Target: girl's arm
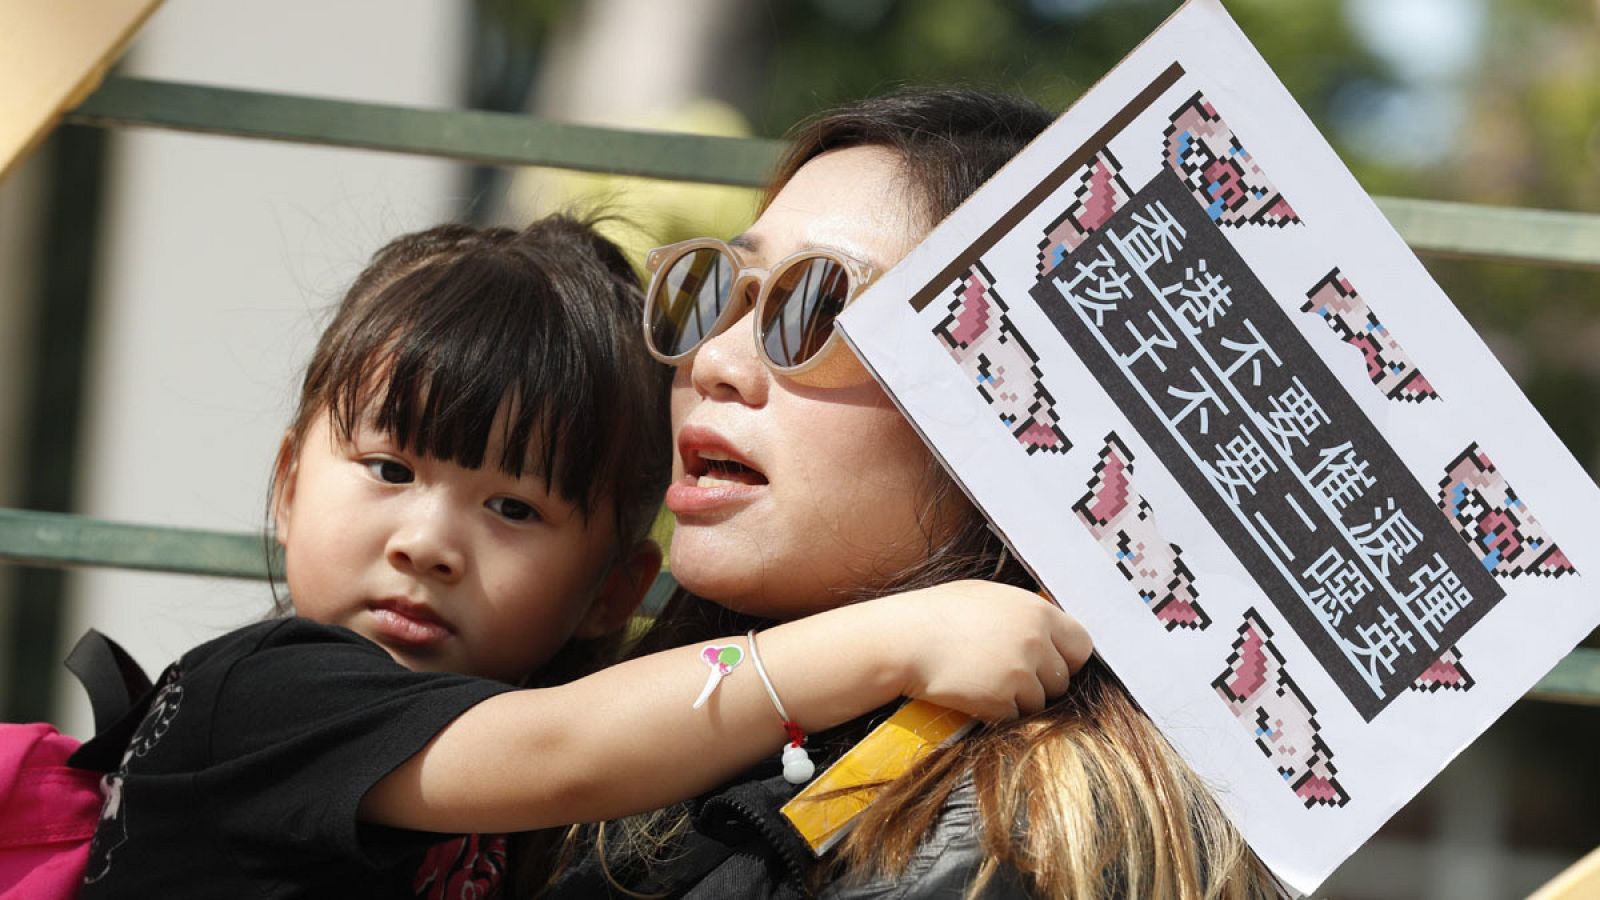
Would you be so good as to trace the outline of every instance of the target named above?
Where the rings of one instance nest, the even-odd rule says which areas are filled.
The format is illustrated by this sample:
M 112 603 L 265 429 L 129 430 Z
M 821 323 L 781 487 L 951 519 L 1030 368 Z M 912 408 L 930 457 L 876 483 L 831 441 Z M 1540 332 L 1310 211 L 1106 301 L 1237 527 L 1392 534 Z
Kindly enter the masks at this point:
M 614 818 L 661 807 L 698 795 L 778 750 L 786 735 L 752 663 L 735 668 L 701 709 L 690 709 L 710 670 L 700 659 L 701 644 L 634 659 L 561 687 L 515 691 L 491 698 L 468 710 L 366 794 L 359 808 L 363 822 L 440 832 L 506 832 Z M 960 582 L 837 608 L 758 633 L 759 654 L 785 707 L 808 732 L 828 729 L 904 695 L 925 699 L 992 721 L 1034 711 L 1065 690 L 1068 678 L 1090 655 L 1090 639 L 1075 620 L 1023 590 L 983 582 Z M 715 642 L 746 647 L 739 635 Z

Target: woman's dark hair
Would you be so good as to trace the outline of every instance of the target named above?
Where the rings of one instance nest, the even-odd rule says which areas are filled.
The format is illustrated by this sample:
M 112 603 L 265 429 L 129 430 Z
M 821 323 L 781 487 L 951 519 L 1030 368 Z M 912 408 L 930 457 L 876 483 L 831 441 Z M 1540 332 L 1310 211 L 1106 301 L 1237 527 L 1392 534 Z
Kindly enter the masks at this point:
M 364 421 L 386 432 L 406 451 L 475 469 L 489 464 L 517 478 L 530 469 L 587 518 L 606 500 L 613 506 L 619 554 L 646 536 L 664 492 L 670 469 L 669 374 L 645 352 L 641 333 L 642 299 L 637 277 L 618 248 L 579 218 L 554 214 L 522 229 L 445 225 L 402 236 L 380 249 L 350 287 L 314 350 L 273 476 L 275 485 L 288 475 L 310 428 L 319 416 L 329 415 L 336 436 L 347 440 Z M 505 415 L 506 435 L 498 458 L 486 459 L 498 414 Z
M 929 229 L 944 219 L 1050 125 L 1054 117 L 1042 107 L 1022 97 L 968 88 L 905 88 L 815 115 L 797 125 L 789 135 L 790 144 L 767 190 L 768 203 L 808 161 L 826 152 L 860 146 L 891 149 L 900 162 L 902 176 L 923 208 L 924 224 Z M 975 508 L 949 534 L 928 533 L 929 547 L 923 560 L 855 599 L 929 586 L 957 579 L 979 577 L 1034 588 L 1033 578 L 1005 548 Z M 933 511 L 946 508 L 957 487 L 932 459 L 923 486 L 927 523 L 938 520 Z
M 788 135 L 789 146 L 768 186 L 768 201 L 809 161 L 827 151 L 862 146 L 884 147 L 900 158 L 904 175 L 923 204 L 926 225 L 930 228 L 951 213 L 1052 122 L 1054 117 L 1036 103 L 1017 96 L 964 88 L 906 88 L 821 113 L 801 122 Z
M 929 230 L 974 193 L 1054 120 L 1049 112 L 1023 97 L 961 87 L 908 87 L 814 115 L 793 127 L 787 136 L 788 148 L 776 166 L 762 205 L 763 210 L 805 164 L 826 152 L 865 146 L 888 148 L 899 158 L 903 178 L 922 209 Z M 981 577 L 1022 586 L 1036 586 L 1030 573 L 1004 549 L 982 515 L 972 508 L 947 535 L 928 532 L 928 550 L 921 562 L 849 599 L 860 599 L 967 578 Z M 679 589 L 635 653 L 651 652 L 722 634 L 742 632 L 751 622 Z M 958 488 L 931 457 L 922 488 L 926 522 L 933 522 Z
M 1070 897 L 1121 895 L 1259 897 L 1271 895 L 1270 880 L 1197 777 L 1174 751 L 1113 674 L 1095 659 L 1074 677 L 1073 688 L 1052 707 L 1021 721 L 987 728 L 949 748 L 927 756 L 894 783 L 867 787 L 878 792 L 830 863 L 813 873 L 815 879 L 885 877 L 904 871 L 953 790 L 969 778 L 974 784 L 982 824 L 984 856 L 970 894 L 977 895 L 1005 865 L 1040 895 Z M 876 145 L 896 152 L 906 181 L 920 197 L 929 229 L 947 216 L 1053 121 L 1043 109 L 1021 98 L 963 89 L 903 90 L 820 115 L 800 125 L 769 189 L 769 199 L 808 161 L 829 150 Z M 929 532 L 926 558 L 859 598 L 919 588 L 963 578 L 984 578 L 1036 589 L 1039 585 L 990 529 L 980 512 L 972 507 L 946 535 Z M 933 461 L 923 484 L 928 522 L 958 488 Z
M 922 209 L 925 227 L 931 228 L 971 195 L 1054 119 L 1042 107 L 1020 97 L 963 88 L 907 88 L 816 115 L 798 124 L 788 135 L 789 147 L 770 180 L 763 209 L 805 163 L 828 151 L 864 146 L 890 148 L 901 161 L 902 175 Z M 846 598 L 844 602 L 973 576 L 1032 587 L 1032 577 L 1003 547 L 979 512 L 970 507 L 950 534 L 928 533 L 928 550 L 921 562 Z M 730 611 L 679 589 L 631 655 L 641 655 L 767 624 Z M 671 809 L 614 823 L 613 853 L 582 846 L 586 837 L 575 830 L 555 867 L 559 868 L 586 850 L 616 861 L 618 870 L 636 876 L 686 826 L 682 811 Z M 959 489 L 931 458 L 922 489 L 929 523 Z M 840 752 L 863 735 L 842 728 L 832 735 L 813 735 L 813 750 Z
M 970 778 L 981 814 L 984 861 L 968 894 L 979 895 L 1004 865 L 1019 873 L 1029 889 L 1043 896 L 1199 896 L 1237 898 L 1271 896 L 1270 880 L 1194 773 L 1184 764 L 1110 671 L 1091 660 L 1065 697 L 1036 716 L 984 730 L 925 758 L 894 783 L 863 787 L 878 792 L 831 861 L 813 871 L 813 880 L 888 877 L 903 872 L 953 790 Z M 1053 117 L 1028 100 L 973 89 L 905 89 L 820 114 L 798 125 L 768 191 L 768 203 L 806 162 L 832 150 L 869 145 L 893 150 L 931 228 L 949 214 L 1049 125 Z M 928 544 L 924 560 L 888 579 L 864 586 L 842 602 L 975 576 L 1037 589 L 1034 579 L 990 530 L 981 513 L 970 505 L 954 528 L 925 528 Z M 680 590 L 641 649 L 691 642 L 728 631 L 730 613 Z M 686 827 L 683 815 L 669 813 L 622 822 L 623 847 L 614 853 L 589 848 L 619 871 L 636 874 Z M 938 522 L 959 487 L 931 460 L 922 488 L 926 522 Z M 575 838 L 565 848 L 569 859 L 583 843 Z
M 867 146 L 891 149 L 899 159 L 904 180 L 920 203 L 929 229 L 951 213 L 1054 120 L 1046 110 L 1023 97 L 961 87 L 906 88 L 820 113 L 800 122 L 787 135 L 788 148 L 778 162 L 763 201 L 763 210 L 806 163 L 828 151 Z M 861 599 L 968 578 L 980 577 L 1021 586 L 1037 587 L 1030 573 L 1004 548 L 981 514 L 972 508 L 948 534 L 928 533 L 928 550 L 921 562 L 848 599 Z M 658 651 L 763 624 L 701 600 L 681 589 L 675 592 L 656 624 L 634 650 L 635 655 Z M 957 487 L 932 458 L 922 486 L 926 522 L 936 521 L 935 510 L 945 508 Z

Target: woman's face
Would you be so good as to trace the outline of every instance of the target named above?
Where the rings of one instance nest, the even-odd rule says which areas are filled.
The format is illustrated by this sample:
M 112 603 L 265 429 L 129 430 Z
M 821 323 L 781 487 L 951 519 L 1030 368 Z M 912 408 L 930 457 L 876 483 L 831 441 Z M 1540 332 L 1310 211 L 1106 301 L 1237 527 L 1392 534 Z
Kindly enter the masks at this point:
M 925 522 L 929 452 L 880 387 L 863 372 L 856 387 L 811 388 L 774 374 L 759 359 L 748 314 L 700 347 L 691 363 L 678 369 L 673 386 L 674 478 L 666 503 L 677 518 L 671 549 L 671 570 L 679 582 L 696 594 L 736 610 L 774 618 L 791 618 L 836 606 L 863 591 L 881 586 L 893 575 L 927 556 L 929 533 L 939 534 L 955 513 L 947 511 Z M 749 230 L 733 242 L 746 265 L 765 267 L 806 248 L 828 248 L 860 259 L 881 274 L 898 262 L 926 233 L 916 196 L 900 175 L 898 157 L 882 147 L 859 147 L 828 152 L 803 165 Z

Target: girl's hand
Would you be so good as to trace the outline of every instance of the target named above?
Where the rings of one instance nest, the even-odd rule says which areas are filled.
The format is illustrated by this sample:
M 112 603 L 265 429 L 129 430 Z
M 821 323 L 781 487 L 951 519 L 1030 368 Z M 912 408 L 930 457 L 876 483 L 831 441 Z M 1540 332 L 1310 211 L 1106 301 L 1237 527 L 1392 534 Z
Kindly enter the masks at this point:
M 1093 649 L 1091 639 L 1078 621 L 1037 595 L 1019 588 L 983 581 L 961 581 L 869 601 L 858 608 L 881 619 L 868 626 L 905 652 L 903 694 L 955 709 L 985 721 L 1000 721 L 1036 712 L 1067 689 L 1071 675 L 1085 663 Z

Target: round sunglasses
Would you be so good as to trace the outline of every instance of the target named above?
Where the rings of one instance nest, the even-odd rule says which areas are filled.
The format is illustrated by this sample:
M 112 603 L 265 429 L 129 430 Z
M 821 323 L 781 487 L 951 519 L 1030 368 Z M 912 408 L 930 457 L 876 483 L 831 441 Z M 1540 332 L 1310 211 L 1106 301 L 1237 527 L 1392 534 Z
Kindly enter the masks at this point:
M 764 363 L 783 376 L 818 386 L 845 385 L 863 380 L 863 371 L 836 350 L 842 341 L 833 325 L 838 315 L 874 277 L 870 265 L 828 249 L 799 251 L 768 268 L 743 266 L 729 244 L 704 237 L 653 249 L 645 261 L 650 275 L 644 314 L 645 341 L 654 358 L 670 365 L 684 365 L 700 345 L 728 328 L 742 316 L 753 286 L 755 340 Z

